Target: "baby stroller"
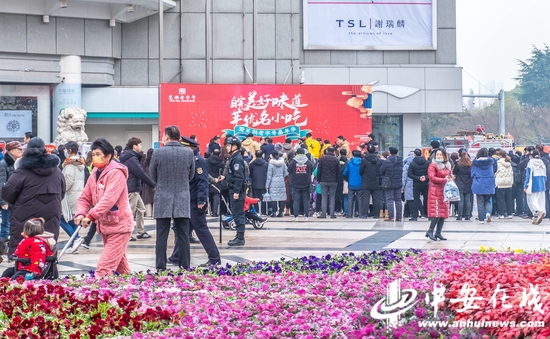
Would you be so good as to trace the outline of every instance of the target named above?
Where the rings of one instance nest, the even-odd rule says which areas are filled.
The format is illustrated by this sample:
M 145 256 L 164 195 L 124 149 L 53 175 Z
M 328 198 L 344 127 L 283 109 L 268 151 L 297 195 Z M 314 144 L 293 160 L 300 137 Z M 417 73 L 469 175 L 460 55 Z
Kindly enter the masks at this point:
M 54 255 L 46 257 L 46 264 L 42 271 L 41 275 L 34 278 L 35 280 L 44 279 L 50 280 L 54 280 L 59 278 L 58 268 L 57 265 L 59 260 L 66 250 L 73 239 L 71 238 L 61 252 L 59 256 L 57 254 L 57 244 L 53 238 L 53 234 L 48 232 L 44 232 L 44 237 L 41 237 L 49 246 Z M 29 264 L 31 259 L 29 258 L 19 258 L 13 255 L 9 258 L 15 262 L 15 271 L 19 270 L 18 269 L 18 263 Z
M 253 204 L 249 204 L 250 208 L 246 211 L 246 224 L 250 224 L 256 229 L 261 229 L 264 225 L 267 220 L 263 218 L 263 221 L 256 220 L 248 216 L 253 216 L 258 219 L 262 219 L 261 218 L 258 213 L 257 213 Z M 227 208 L 228 214 L 222 216 L 222 223 L 224 228 L 229 229 L 235 230 L 236 225 L 231 212 L 229 205 L 222 196 L 222 200 L 224 204 L 225 204 Z M 246 199 L 250 199 L 248 196 Z

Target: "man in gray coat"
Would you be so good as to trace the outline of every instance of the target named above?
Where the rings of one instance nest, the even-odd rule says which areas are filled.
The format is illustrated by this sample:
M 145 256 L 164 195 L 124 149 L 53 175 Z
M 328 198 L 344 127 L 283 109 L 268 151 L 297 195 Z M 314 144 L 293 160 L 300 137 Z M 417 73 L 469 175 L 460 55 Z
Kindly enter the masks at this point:
M 178 261 L 179 267 L 188 268 L 190 263 L 189 223 L 190 213 L 190 181 L 194 178 L 195 168 L 194 154 L 190 149 L 183 146 L 180 142 L 180 129 L 176 126 L 167 126 L 164 132 L 163 139 L 164 147 L 154 150 L 150 164 L 150 176 L 156 184 L 154 199 L 155 208 L 154 213 L 157 234 L 156 241 L 156 270 L 166 270 L 167 256 L 167 242 L 170 230 L 171 219 L 174 219 L 177 246 L 180 250 Z

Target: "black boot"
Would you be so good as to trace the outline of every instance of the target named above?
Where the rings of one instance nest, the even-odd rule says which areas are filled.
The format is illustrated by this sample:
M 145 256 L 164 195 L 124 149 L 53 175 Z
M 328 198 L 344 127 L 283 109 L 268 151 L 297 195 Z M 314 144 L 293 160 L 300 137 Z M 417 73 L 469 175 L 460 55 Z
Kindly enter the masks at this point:
M 238 233 L 236 237 L 232 240 L 231 239 L 228 243 L 229 246 L 243 246 L 245 245 L 244 234 Z
M 445 219 L 441 218 L 440 218 L 437 224 L 436 232 L 435 232 L 434 236 L 436 239 L 443 240 L 448 240 L 442 236 L 441 233 L 442 229 Z
M 428 231 L 426 232 L 425 237 L 426 237 L 433 241 L 434 241 L 438 240 L 436 238 L 435 239 L 433 234 L 437 221 L 437 219 L 433 219 L 430 223 L 430 227 Z

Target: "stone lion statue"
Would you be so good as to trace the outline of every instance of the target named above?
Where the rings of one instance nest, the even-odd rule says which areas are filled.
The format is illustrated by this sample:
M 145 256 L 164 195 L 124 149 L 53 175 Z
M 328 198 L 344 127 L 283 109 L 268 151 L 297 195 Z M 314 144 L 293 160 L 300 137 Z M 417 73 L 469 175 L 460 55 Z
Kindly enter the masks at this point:
M 80 108 L 69 107 L 62 110 L 58 116 L 57 129 L 58 135 L 55 141 L 56 144 L 64 144 L 69 141 L 82 142 L 87 142 L 88 138 L 85 132 L 85 123 L 87 115 L 87 112 Z

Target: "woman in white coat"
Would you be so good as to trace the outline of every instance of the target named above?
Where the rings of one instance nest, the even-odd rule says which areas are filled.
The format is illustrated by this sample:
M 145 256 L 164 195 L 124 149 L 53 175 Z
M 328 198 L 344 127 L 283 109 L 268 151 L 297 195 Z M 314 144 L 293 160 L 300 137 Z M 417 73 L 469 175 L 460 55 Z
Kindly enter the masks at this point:
M 69 236 L 73 235 L 77 228 L 73 221 L 74 215 L 76 212 L 78 200 L 84 188 L 85 176 L 85 161 L 79 154 L 79 147 L 77 143 L 72 140 L 65 145 L 65 156 L 66 158 L 62 165 L 63 169 L 62 171 L 66 184 L 66 188 L 65 197 L 62 202 L 62 216 L 60 221 L 60 225 Z M 78 253 L 78 248 L 82 243 L 85 240 L 77 235 L 72 244 L 70 244 L 66 252 L 74 254 Z
M 266 183 L 266 191 L 270 194 L 272 210 L 271 217 L 283 217 L 284 211 L 284 205 L 287 197 L 286 190 L 285 178 L 288 174 L 287 168 L 282 157 L 275 149 L 271 154 L 271 158 L 269 162 Z
M 512 194 L 512 187 L 514 183 L 514 175 L 510 157 L 507 155 L 506 151 L 502 150 L 498 152 L 499 158 L 497 162 L 497 170 L 495 174 L 495 178 L 497 201 L 497 207 L 500 220 L 501 219 L 507 218 L 511 219 L 514 209 Z

